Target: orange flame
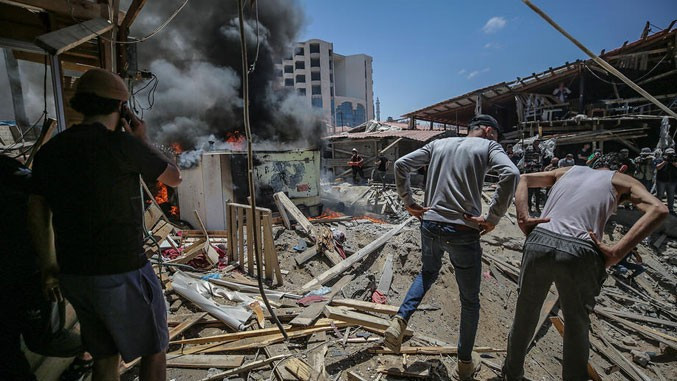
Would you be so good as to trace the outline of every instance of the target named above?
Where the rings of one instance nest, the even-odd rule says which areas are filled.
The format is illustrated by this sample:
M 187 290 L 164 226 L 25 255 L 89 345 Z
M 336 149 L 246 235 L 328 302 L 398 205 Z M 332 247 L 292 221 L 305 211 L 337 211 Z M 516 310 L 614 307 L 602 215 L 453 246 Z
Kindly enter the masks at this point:
M 235 131 L 233 132 L 228 132 L 226 135 L 226 142 L 230 144 L 233 148 L 233 150 L 243 150 L 246 139 L 244 135 L 239 131 Z
M 336 218 L 344 216 L 344 214 L 332 210 L 328 208 L 326 208 L 322 214 L 316 217 L 312 217 L 308 219 L 310 220 L 314 220 L 325 219 Z
M 166 185 L 158 181 L 156 184 L 157 192 L 154 198 L 158 204 L 162 204 L 167 202 L 169 201 L 167 188 Z
M 170 145 L 173 150 L 176 153 L 174 154 L 179 154 L 183 152 L 183 150 L 179 143 L 173 143 Z
M 387 222 L 383 220 L 369 216 L 365 215 L 363 216 L 354 217 L 353 219 L 357 220 L 361 219 L 366 220 L 368 220 L 374 223 L 381 224 L 387 224 Z

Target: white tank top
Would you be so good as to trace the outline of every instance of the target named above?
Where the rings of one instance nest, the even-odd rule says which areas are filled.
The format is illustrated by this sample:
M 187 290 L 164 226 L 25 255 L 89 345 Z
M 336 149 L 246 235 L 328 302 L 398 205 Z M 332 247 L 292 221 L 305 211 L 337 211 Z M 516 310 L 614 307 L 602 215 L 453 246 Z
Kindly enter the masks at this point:
M 581 239 L 591 240 L 587 231 L 593 231 L 601 240 L 607 220 L 615 212 L 617 204 L 615 191 L 611 181 L 615 172 L 608 170 L 594 170 L 586 166 L 574 166 L 557 180 L 550 192 L 541 217 L 550 218 L 550 222 L 538 225 L 538 227 L 563 235 Z

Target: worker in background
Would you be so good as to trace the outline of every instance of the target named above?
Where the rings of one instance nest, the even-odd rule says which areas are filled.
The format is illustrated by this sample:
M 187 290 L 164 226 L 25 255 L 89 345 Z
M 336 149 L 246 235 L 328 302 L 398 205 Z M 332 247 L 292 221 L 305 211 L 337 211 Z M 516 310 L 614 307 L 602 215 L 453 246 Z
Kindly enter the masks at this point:
M 513 145 L 508 144 L 506 148 L 506 152 L 508 156 L 515 165 L 517 166 L 522 156 L 514 152 Z
M 531 145 L 525 148 L 524 157 L 524 167 L 525 173 L 533 173 L 543 171 L 543 154 L 540 145 L 540 140 L 536 139 Z M 528 202 L 529 204 L 529 211 L 532 212 L 532 205 L 535 206 L 536 213 L 541 213 L 540 206 L 542 193 L 540 189 L 530 189 Z M 534 200 L 534 204 L 532 204 L 532 199 Z
M 81 124 L 72 126 L 54 137 L 39 150 L 35 158 L 33 172 L 34 185 L 29 202 L 29 220 L 34 240 L 40 259 L 45 292 L 54 299 L 61 299 L 61 291 L 75 309 L 80 324 L 83 343 L 94 359 L 93 380 L 117 379 L 120 357 L 127 363 L 141 356 L 139 380 L 165 380 L 165 354 L 168 342 L 165 300 L 160 283 L 143 251 L 143 202 L 139 176 L 150 182 L 160 181 L 169 186 L 176 186 L 182 181 L 177 167 L 148 143 L 145 124 L 127 109 L 128 90 L 121 77 L 102 69 L 90 69 L 78 81 L 70 106 L 85 116 Z
M 592 150 L 591 148 L 591 144 L 587 143 L 585 143 L 581 149 L 577 154 L 577 156 L 575 159 L 575 165 L 586 165 Z
M 667 208 L 647 191 L 642 184 L 630 176 L 615 171 L 622 166 L 618 153 L 603 155 L 595 164 L 595 169 L 583 166 L 566 167 L 547 172 L 524 174 L 518 186 L 515 199 L 519 227 L 527 237 L 524 247 L 519 281 L 520 285 L 514 320 L 508 339 L 508 350 L 502 373 L 506 380 L 522 380 L 524 376 L 524 360 L 539 319 L 540 310 L 553 281 L 557 288 L 565 323 L 563 343 L 562 379 L 567 380 L 588 380 L 587 367 L 589 351 L 589 316 L 606 275 L 605 268 L 618 263 L 638 244 L 660 225 L 667 215 Z M 601 242 L 606 223 L 620 202 L 630 201 L 644 214 L 621 239 L 611 246 Z M 531 218 L 528 213 L 528 188 L 553 186 L 540 220 Z
M 568 153 L 570 154 L 566 154 L 565 158 L 560 159 L 558 163 L 558 167 L 561 168 L 573 166 L 575 165 L 575 161 L 573 155 L 574 154 Z
M 458 373 L 461 380 L 471 379 L 480 367 L 480 358 L 473 350 L 479 317 L 480 308 L 479 295 L 482 270 L 480 236 L 490 232 L 506 212 L 511 201 L 519 178 L 519 172 L 497 141 L 500 131 L 497 121 L 489 115 L 478 115 L 469 122 L 469 132 L 467 137 L 454 137 L 436 140 L 413 152 L 395 161 L 395 174 L 398 193 L 409 213 L 421 220 L 422 269 L 411 285 L 405 298 L 385 334 L 385 345 L 395 352 L 399 351 L 408 321 L 426 293 L 437 279 L 444 252 L 448 251 L 460 293 L 461 307 L 460 332 L 458 342 Z M 427 165 L 428 171 L 424 206 L 417 204 L 413 198 L 410 183 L 410 173 Z M 480 216 L 482 212 L 481 195 L 485 175 L 490 170 L 497 171 L 499 178 L 495 193 L 485 216 Z
M 675 215 L 674 206 L 674 201 L 677 184 L 677 158 L 674 148 L 666 148 L 662 156 L 654 161 L 656 169 L 656 194 L 661 201 L 667 192 L 667 204 L 670 214 Z
M 589 167 L 593 167 L 594 164 L 596 160 L 602 156 L 602 150 L 598 148 L 597 148 L 593 150 L 593 152 L 588 157 L 585 164 Z
M 0 380 L 36 380 L 25 356 L 21 351 L 21 337 L 30 351 L 44 356 L 59 357 L 77 357 L 61 377 L 61 381 L 72 381 L 79 380 L 91 372 L 92 363 L 91 356 L 83 352 L 80 336 L 65 329 L 65 303 L 52 303 L 45 298 L 39 281 L 40 275 L 37 257 L 28 228 L 27 220 L 28 212 L 28 200 L 31 184 L 31 171 L 16 160 L 4 155 L 0 154 L 0 216 L 0 246 L 5 254 L 4 265 L 0 267 L 0 303 L 3 307 L 3 324 L 0 324 Z
M 544 169 L 545 172 L 551 171 L 557 169 L 558 167 L 559 160 L 557 157 L 553 157 L 550 162 Z M 547 189 L 546 187 L 546 203 L 549 196 L 549 193 L 551 189 L 549 186 Z
M 359 155 L 357 148 L 352 148 L 352 155 L 350 160 L 347 164 L 351 167 L 353 180 L 353 184 L 358 184 L 357 176 L 359 175 L 360 179 L 360 183 L 365 177 L 363 171 L 364 160 L 361 155 Z
M 568 100 L 569 95 L 571 94 L 571 90 L 567 87 L 566 86 L 564 82 L 560 82 L 559 86 L 555 89 L 554 89 L 552 94 L 558 99 L 561 104 L 566 103 Z
M 385 189 L 386 187 L 386 180 L 387 169 L 390 162 L 385 156 L 381 156 L 377 158 L 376 166 L 372 172 L 372 183 L 377 181 L 376 177 L 378 174 L 378 181 L 382 181 L 382 188 Z
M 636 167 L 634 159 L 630 158 L 629 155 L 629 150 L 626 148 L 619 150 L 621 163 L 626 166 L 624 173 L 627 173 L 631 175 L 631 176 L 635 174 Z
M 656 171 L 656 164 L 654 163 L 655 157 L 652 152 L 650 148 L 645 147 L 641 149 L 640 154 L 635 160 L 635 166 L 636 168 L 634 176 L 637 179 L 651 192 L 652 188 L 653 188 L 654 178 Z

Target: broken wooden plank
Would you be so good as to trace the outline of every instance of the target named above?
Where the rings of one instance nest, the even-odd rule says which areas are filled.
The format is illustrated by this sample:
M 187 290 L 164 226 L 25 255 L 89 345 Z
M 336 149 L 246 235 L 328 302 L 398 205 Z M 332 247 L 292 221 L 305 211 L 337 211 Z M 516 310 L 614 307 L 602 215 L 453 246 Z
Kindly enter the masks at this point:
M 389 327 L 390 323 L 389 320 L 366 314 L 348 310 L 342 307 L 337 307 L 325 306 L 325 314 L 328 318 L 352 324 L 374 329 L 381 331 L 385 331 Z M 405 334 L 410 335 L 414 334 L 410 329 L 406 329 Z
M 235 368 L 241 366 L 244 361 L 244 355 L 177 355 L 175 356 L 168 356 L 167 361 L 167 368 L 189 368 L 198 369 L 221 368 Z
M 284 362 L 285 368 L 296 377 L 297 380 L 304 381 L 318 380 L 322 379 L 320 374 L 315 371 L 309 364 L 302 360 L 298 358 L 292 358 Z
M 318 253 L 317 246 L 312 246 L 314 247 L 309 247 L 308 249 L 301 253 L 296 255 L 294 258 L 297 264 L 297 266 L 301 266 L 302 264 L 306 262 L 313 257 Z
M 289 372 L 284 366 L 280 366 L 280 360 L 271 364 L 274 370 L 275 375 L 278 381 L 293 381 L 297 379 L 294 375 Z M 264 347 L 264 351 L 268 357 L 272 357 L 277 355 L 286 354 L 290 352 L 286 345 L 284 343 L 280 344 L 275 344 Z
M 416 217 L 411 216 L 402 223 L 398 225 L 357 252 L 321 274 L 303 286 L 303 290 L 307 291 L 315 287 L 320 286 L 334 278 L 368 255 L 382 246 L 394 236 L 398 233 L 410 222 Z
M 352 275 L 346 275 L 337 282 L 336 283 L 328 294 L 324 295 L 325 301 L 314 303 L 307 307 L 295 318 L 289 324 L 300 326 L 309 326 L 321 315 L 324 308 L 333 298 L 344 287 L 352 281 L 353 277 Z
M 306 233 L 312 236 L 313 234 L 313 227 L 309 220 L 303 214 L 289 198 L 282 192 L 278 192 L 273 195 L 278 199 L 280 203 L 287 212 L 296 220 Z
M 610 343 L 605 334 L 602 328 L 597 324 L 593 321 L 592 328 L 596 334 L 604 343 L 608 349 L 613 353 L 614 361 L 621 369 L 626 375 L 630 376 L 633 380 L 638 381 L 651 381 L 651 379 L 628 360 Z
M 620 317 L 601 310 L 596 309 L 593 311 L 597 314 L 605 317 L 623 325 L 648 338 L 656 341 L 661 342 L 670 347 L 677 350 L 677 338 L 638 324 L 631 322 Z
M 347 381 L 367 381 L 367 379 L 362 377 L 356 373 L 351 371 L 347 371 L 346 373 Z
M 313 334 L 308 341 L 308 347 L 315 348 L 308 351 L 308 362 L 311 367 L 318 375 L 318 380 L 327 380 L 328 376 L 325 367 L 325 357 L 328 347 L 326 331 Z
M 282 360 L 293 355 L 291 354 L 282 354 L 265 359 L 251 362 L 243 366 L 236 368 L 223 372 L 201 379 L 201 381 L 215 381 L 241 373 L 251 370 L 260 368 L 268 365 L 276 361 Z
M 640 321 L 677 328 L 677 322 L 656 318 L 651 317 L 629 312 L 614 310 L 607 308 L 596 306 L 594 310 L 595 312 L 600 311 L 617 316 L 623 318 Z
M 53 56 L 56 56 L 96 37 L 112 29 L 114 25 L 104 18 L 99 17 L 76 24 L 51 32 L 38 36 L 35 40 L 35 44 Z
M 273 194 L 273 198 L 276 205 L 278 209 L 278 211 L 283 221 L 283 225 L 284 225 L 286 229 L 291 229 L 291 223 L 288 215 L 284 206 L 280 200 L 278 194 L 276 193 L 277 194 Z
M 564 335 L 564 324 L 562 320 L 557 316 L 553 316 L 549 318 L 553 325 L 563 338 Z M 588 376 L 594 381 L 601 381 L 601 377 L 598 373 L 592 366 L 589 361 L 587 365 Z
M 384 299 L 383 303 L 386 303 L 388 294 L 392 282 L 393 274 L 393 256 L 391 252 L 386 258 L 381 275 L 378 284 L 376 292 L 380 293 Z M 374 296 L 372 296 L 372 300 L 377 303 L 377 300 L 374 300 Z
M 171 341 L 186 330 L 192 327 L 202 319 L 208 315 L 205 311 L 204 313 L 200 313 L 196 314 L 189 319 L 185 320 L 178 325 L 169 330 L 169 340 Z
M 369 302 L 353 299 L 347 299 L 344 298 L 340 299 L 333 299 L 329 304 L 333 306 L 342 306 L 347 307 L 364 312 L 379 313 L 394 316 L 399 311 L 399 306 Z M 419 311 L 437 310 L 440 308 L 425 304 L 420 304 L 417 309 Z
M 396 355 L 403 354 L 438 355 L 443 354 L 457 354 L 459 348 L 455 346 L 432 346 L 428 347 L 402 346 L 398 352 L 394 352 L 389 349 L 378 347 L 371 348 L 367 351 L 371 353 L 382 354 L 392 354 Z M 480 353 L 493 353 L 504 352 L 507 350 L 488 347 L 473 347 L 473 351 Z

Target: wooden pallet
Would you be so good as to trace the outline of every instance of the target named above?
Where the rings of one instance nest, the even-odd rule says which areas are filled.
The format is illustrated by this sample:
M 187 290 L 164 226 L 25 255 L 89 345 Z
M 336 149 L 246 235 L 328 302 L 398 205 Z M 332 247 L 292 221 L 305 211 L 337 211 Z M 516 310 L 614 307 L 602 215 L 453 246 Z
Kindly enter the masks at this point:
M 254 263 L 254 253 L 262 265 L 264 278 L 271 281 L 276 280 L 277 285 L 282 285 L 283 281 L 272 232 L 272 213 L 270 209 L 257 207 L 254 215 L 249 205 L 227 203 L 226 207 L 228 250 L 230 261 L 237 261 L 244 270 L 251 275 L 255 276 Z M 254 233 L 257 234 L 257 247 L 254 247 Z M 256 222 L 256 233 L 253 229 L 254 218 Z

